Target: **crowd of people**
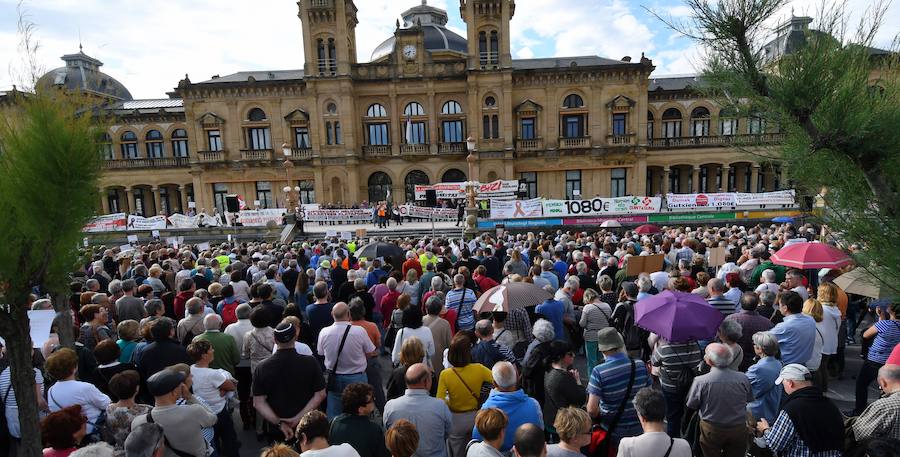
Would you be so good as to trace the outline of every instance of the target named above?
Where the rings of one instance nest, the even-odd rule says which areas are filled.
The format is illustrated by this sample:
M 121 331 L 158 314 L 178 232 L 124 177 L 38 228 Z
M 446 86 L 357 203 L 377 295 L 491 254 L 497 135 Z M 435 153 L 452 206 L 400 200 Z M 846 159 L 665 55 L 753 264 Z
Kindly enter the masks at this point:
M 405 254 L 402 258 L 357 258 L 357 242 L 314 240 L 282 245 L 263 242 L 215 245 L 208 250 L 151 243 L 124 253 L 99 247 L 90 251 L 85 269 L 74 273 L 67 313 L 74 319 L 75 347 L 59 347 L 59 317 L 45 346 L 35 351 L 33 365 L 46 456 L 237 456 L 242 448 L 260 446 L 265 457 L 440 457 L 717 456 L 772 455 L 783 456 L 898 455 L 900 445 L 900 301 L 881 301 L 871 310 L 867 298 L 845 293 L 832 280 L 849 270 L 800 271 L 774 264 L 769 256 L 787 244 L 812 241 L 813 227 L 788 224 L 756 227 L 668 228 L 648 236 L 628 231 L 529 233 L 498 238 L 485 234 L 470 242 L 444 239 L 393 239 Z M 637 303 L 667 290 L 696 294 L 723 315 L 717 333 L 705 339 L 670 341 L 635 324 Z M 865 361 L 857 375 L 854 409 L 842 412 L 826 394 L 830 379 L 843 376 L 848 345 L 861 339 Z M 472 310 L 478 298 L 497 285 L 525 282 L 550 293 L 542 303 L 511 303 L 483 314 Z M 0 388 L 12 450 L 21 436 L 9 367 L 0 372 Z M 630 257 L 664 253 L 664 268 L 629 277 Z M 714 246 L 726 248 L 725 264 L 710 268 L 708 254 Z M 240 442 L 237 429 L 256 432 L 257 443 Z M 32 309 L 58 309 L 47 299 L 34 299 Z M 881 389 L 882 397 L 870 403 L 873 382 Z

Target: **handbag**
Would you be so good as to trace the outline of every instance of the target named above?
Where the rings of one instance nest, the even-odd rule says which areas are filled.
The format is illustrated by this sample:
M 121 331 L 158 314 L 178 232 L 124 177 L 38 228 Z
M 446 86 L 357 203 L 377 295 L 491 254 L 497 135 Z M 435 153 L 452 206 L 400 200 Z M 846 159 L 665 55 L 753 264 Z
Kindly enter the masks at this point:
M 336 371 L 339 359 L 351 327 L 351 325 L 348 325 L 342 337 L 334 363 L 331 369 L 326 371 L 326 387 L 328 392 L 337 392 L 338 390 L 337 386 Z
M 611 437 L 615 430 L 620 420 L 632 391 L 636 375 L 636 363 L 632 358 L 631 363 L 631 372 L 628 387 L 621 403 L 609 426 L 605 428 L 602 423 L 593 424 L 591 430 L 591 441 L 588 447 L 591 456 L 600 457 L 614 455 L 615 450 L 611 446 Z
M 482 383 L 478 394 L 476 395 L 475 391 L 471 389 L 468 385 L 460 375 L 454 368 L 450 368 L 470 393 L 476 400 L 478 407 L 475 409 L 480 409 L 487 400 L 493 387 L 492 383 L 484 382 Z

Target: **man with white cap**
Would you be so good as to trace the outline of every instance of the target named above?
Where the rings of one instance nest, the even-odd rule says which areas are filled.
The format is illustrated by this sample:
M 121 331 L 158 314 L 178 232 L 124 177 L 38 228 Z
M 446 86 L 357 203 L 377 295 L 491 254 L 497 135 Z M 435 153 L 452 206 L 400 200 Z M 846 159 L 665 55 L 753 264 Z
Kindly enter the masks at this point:
M 819 389 L 813 385 L 810 371 L 802 364 L 789 364 L 783 367 L 775 383 L 782 386 L 788 395 L 774 424 L 770 424 L 763 418 L 757 424 L 757 430 L 765 441 L 768 448 L 777 455 L 793 456 L 798 455 L 814 455 L 818 457 L 837 457 L 842 456 L 844 432 L 843 416 L 831 400 L 827 399 Z

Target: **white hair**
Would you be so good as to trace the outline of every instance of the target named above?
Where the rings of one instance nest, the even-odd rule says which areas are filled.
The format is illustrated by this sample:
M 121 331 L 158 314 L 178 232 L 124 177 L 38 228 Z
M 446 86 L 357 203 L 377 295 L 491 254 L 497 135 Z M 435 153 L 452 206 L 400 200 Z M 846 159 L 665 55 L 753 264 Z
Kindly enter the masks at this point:
M 222 319 L 219 315 L 214 313 L 209 313 L 204 318 L 204 328 L 207 330 L 216 330 L 220 328 L 222 324 Z
M 114 448 L 107 443 L 103 442 L 97 442 L 99 443 L 94 443 L 77 450 L 71 453 L 70 456 L 75 457 L 113 457 L 115 453 Z
M 506 389 L 515 386 L 517 381 L 517 373 L 515 367 L 509 362 L 506 361 L 496 362 L 491 371 L 494 382 L 501 388 Z
M 761 275 L 765 283 L 774 283 L 776 280 L 776 272 L 770 269 L 767 269 L 763 271 Z

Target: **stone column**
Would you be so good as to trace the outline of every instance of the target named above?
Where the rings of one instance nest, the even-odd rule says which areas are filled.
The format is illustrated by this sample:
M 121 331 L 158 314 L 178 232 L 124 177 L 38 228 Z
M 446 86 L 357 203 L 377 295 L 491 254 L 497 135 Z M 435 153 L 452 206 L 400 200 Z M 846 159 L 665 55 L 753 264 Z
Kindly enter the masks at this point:
M 779 189 L 774 190 L 788 189 L 790 187 L 788 181 L 788 176 L 789 176 L 787 164 L 781 162 L 779 170 Z
M 127 212 L 134 214 L 135 213 L 136 203 L 134 199 L 133 190 L 131 187 L 127 187 L 124 189 L 125 195 L 125 204 L 123 209 Z
M 179 185 L 178 188 L 179 194 L 179 198 L 180 212 L 183 214 L 187 214 L 189 209 L 188 206 L 187 189 L 187 185 Z
M 731 192 L 728 183 L 729 179 L 730 167 L 724 164 L 720 166 L 721 185 L 719 191 L 724 192 Z
M 154 210 L 153 215 L 158 215 L 161 211 L 161 193 L 159 187 L 152 187 L 151 191 L 153 195 L 154 203 Z
M 101 196 L 101 206 L 103 214 L 109 214 L 110 212 L 108 198 L 108 189 L 106 188 L 102 188 L 100 192 Z
M 667 194 L 670 190 L 670 167 L 664 167 L 662 176 L 663 180 L 660 193 L 663 195 Z
M 696 166 L 692 168 L 692 180 L 693 186 L 692 193 L 699 193 L 701 188 L 700 181 L 700 166 Z
M 755 164 L 751 164 L 750 169 L 751 167 L 751 171 L 750 188 L 746 190 L 749 193 L 755 193 L 759 192 L 758 179 L 760 169 L 759 165 Z

